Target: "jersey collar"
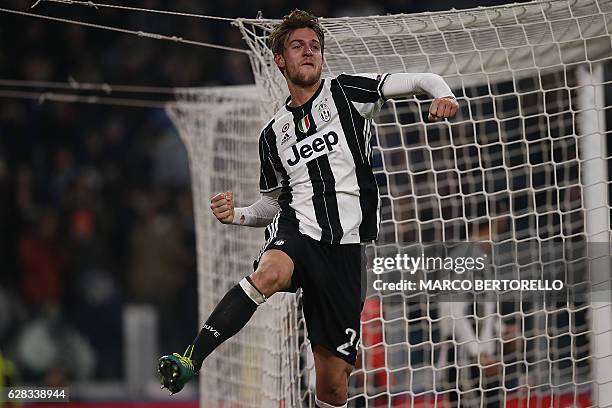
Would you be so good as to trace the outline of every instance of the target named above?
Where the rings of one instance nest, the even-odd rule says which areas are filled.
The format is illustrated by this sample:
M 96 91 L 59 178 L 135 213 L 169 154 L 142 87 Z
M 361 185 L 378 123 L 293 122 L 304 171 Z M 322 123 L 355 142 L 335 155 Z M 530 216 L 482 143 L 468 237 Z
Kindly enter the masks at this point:
M 291 100 L 291 96 L 289 95 L 286 100 L 284 105 L 287 110 L 291 112 L 294 112 L 302 110 L 306 107 L 310 105 L 318 96 L 323 88 L 325 80 L 326 79 L 322 78 L 321 81 L 319 88 L 317 90 L 312 96 L 309 100 L 300 106 L 294 107 L 289 106 L 288 104 Z

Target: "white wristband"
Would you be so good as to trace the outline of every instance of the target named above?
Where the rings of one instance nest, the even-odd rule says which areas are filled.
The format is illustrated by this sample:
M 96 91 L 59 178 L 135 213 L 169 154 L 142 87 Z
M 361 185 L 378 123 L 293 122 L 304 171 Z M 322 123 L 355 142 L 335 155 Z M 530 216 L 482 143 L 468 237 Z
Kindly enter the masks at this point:
M 232 224 L 237 225 L 248 225 L 247 220 L 248 215 L 243 211 L 243 208 L 235 208 L 234 211 L 234 218 L 232 222 Z

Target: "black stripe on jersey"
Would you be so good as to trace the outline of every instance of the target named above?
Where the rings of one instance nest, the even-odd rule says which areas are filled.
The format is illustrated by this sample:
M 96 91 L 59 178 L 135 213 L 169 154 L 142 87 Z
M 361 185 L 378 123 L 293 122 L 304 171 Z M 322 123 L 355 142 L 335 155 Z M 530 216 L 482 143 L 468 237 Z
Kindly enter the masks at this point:
M 278 231 L 283 232 L 293 232 L 299 230 L 299 221 L 296 216 L 295 211 L 290 205 L 293 199 L 292 190 L 289 183 L 289 176 L 281 161 L 278 151 L 276 142 L 277 138 L 272 126 L 273 121 L 265 130 L 263 136 L 263 143 L 269 153 L 269 157 L 273 166 L 282 176 L 281 184 L 282 188 L 278 200 L 281 211 L 278 226 Z
M 377 90 L 383 100 L 386 101 L 387 99 L 383 92 L 383 88 L 386 81 L 390 75 L 390 74 L 386 73 L 388 74 L 384 74 L 378 85 Z
M 378 191 L 376 181 L 369 163 L 370 159 L 365 157 L 365 152 L 370 150 L 365 147 L 365 136 L 363 131 L 366 125 L 366 119 L 362 117 L 349 100 L 348 95 L 344 88 L 338 80 L 332 80 L 331 85 L 331 91 L 334 102 L 338 111 L 340 122 L 355 164 L 356 175 L 360 193 L 360 204 L 362 216 L 359 233 L 361 242 L 369 241 L 377 238 L 378 227 L 377 223 Z
M 330 164 L 329 159 L 327 155 L 323 155 L 306 163 L 313 190 L 313 196 L 312 200 L 318 225 L 321 229 L 321 241 L 331 243 L 339 243 L 343 236 L 344 232 L 341 225 L 335 187 L 335 179 Z M 317 129 L 311 109 L 312 103 L 312 99 L 299 110 L 293 112 L 296 137 L 298 142 L 316 133 Z M 307 114 L 310 126 L 306 133 L 300 132 L 298 124 Z
M 271 161 L 271 154 L 270 150 L 265 142 L 266 132 L 272 132 L 272 125 L 275 123 L 273 119 L 264 129 L 261 134 L 259 140 L 260 173 L 260 192 L 270 192 L 280 187 L 279 185 L 274 167 Z
M 345 91 L 349 100 L 361 103 L 375 103 L 380 97 L 378 89 L 379 82 L 378 80 L 356 75 L 341 74 L 337 78 Z
M 328 228 L 322 228 L 321 241 L 328 242 L 334 244 L 339 244 L 344 234 L 344 232 L 341 225 L 335 187 L 335 179 L 332 172 L 328 156 L 324 155 L 307 163 L 314 193 L 313 198 L 313 203 L 317 220 L 320 226 L 327 225 L 322 222 L 327 222 Z

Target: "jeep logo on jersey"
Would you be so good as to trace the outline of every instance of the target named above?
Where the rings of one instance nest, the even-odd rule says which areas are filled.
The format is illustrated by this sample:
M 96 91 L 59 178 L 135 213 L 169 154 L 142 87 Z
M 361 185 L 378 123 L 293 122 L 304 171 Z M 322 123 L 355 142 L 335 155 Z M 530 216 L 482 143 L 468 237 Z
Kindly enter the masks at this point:
M 322 120 L 326 122 L 327 122 L 330 120 L 331 116 L 329 109 L 329 108 L 325 103 L 321 103 L 318 108 L 319 114 Z
M 335 132 L 331 131 L 323 135 L 312 138 L 305 139 L 298 143 L 292 146 L 291 152 L 293 157 L 287 159 L 288 166 L 294 166 L 299 163 L 302 159 L 311 160 L 333 151 L 333 146 L 337 145 L 339 140 L 338 136 Z

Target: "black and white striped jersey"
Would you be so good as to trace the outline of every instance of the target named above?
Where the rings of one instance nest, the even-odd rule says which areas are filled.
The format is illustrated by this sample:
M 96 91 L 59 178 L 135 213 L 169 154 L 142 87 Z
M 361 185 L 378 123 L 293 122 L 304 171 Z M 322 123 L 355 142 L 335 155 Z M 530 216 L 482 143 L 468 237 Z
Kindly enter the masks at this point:
M 298 107 L 288 107 L 289 97 L 283 106 L 265 126 L 260 135 L 259 150 L 261 164 L 260 187 L 261 192 L 269 192 L 280 188 L 279 202 L 281 210 L 274 229 L 300 232 L 322 242 L 337 244 L 366 242 L 377 238 L 379 215 L 379 201 L 377 184 L 371 167 L 370 128 L 371 119 L 380 109 L 385 99 L 381 89 L 388 75 L 370 74 L 351 75 L 343 74 L 335 78 L 323 79 L 319 88 L 309 101 Z

